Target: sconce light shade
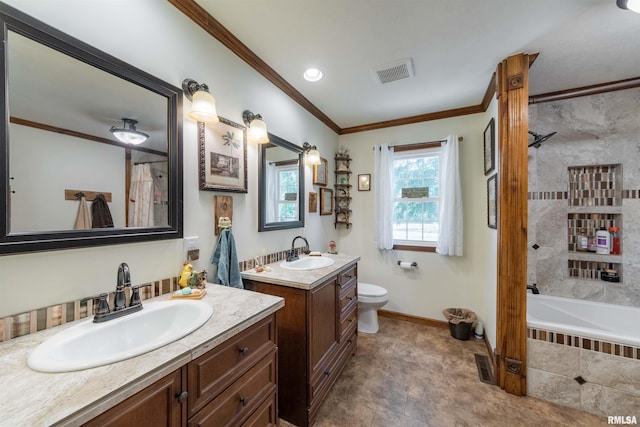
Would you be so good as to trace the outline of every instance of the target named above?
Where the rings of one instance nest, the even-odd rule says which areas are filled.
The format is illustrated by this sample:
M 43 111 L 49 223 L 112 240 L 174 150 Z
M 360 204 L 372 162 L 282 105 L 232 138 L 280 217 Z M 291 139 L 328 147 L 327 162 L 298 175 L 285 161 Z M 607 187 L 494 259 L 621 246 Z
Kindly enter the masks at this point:
M 317 165 L 321 164 L 321 160 L 319 151 L 317 150 L 316 146 L 312 146 L 307 142 L 306 141 L 303 145 L 303 151 L 305 152 L 306 156 L 306 162 L 311 165 Z
M 243 111 L 243 122 L 248 126 L 247 139 L 259 144 L 269 143 L 267 128 L 266 123 L 262 119 L 261 114 L 255 114 L 248 110 Z
M 205 84 L 198 84 L 194 79 L 185 79 L 182 84 L 183 89 L 188 99 L 192 101 L 192 105 L 188 114 L 190 118 L 199 122 L 210 123 L 215 123 L 219 122 L 216 107 L 216 102 L 207 85 Z
M 123 124 L 123 128 L 117 128 L 113 125 L 110 129 L 110 132 L 121 142 L 134 145 L 138 145 L 142 143 L 148 139 L 150 135 L 136 130 L 136 125 L 137 121 L 132 119 L 126 118 L 122 118 Z
M 617 6 L 622 9 L 625 9 L 633 11 L 637 13 L 640 13 L 640 0 L 617 0 Z

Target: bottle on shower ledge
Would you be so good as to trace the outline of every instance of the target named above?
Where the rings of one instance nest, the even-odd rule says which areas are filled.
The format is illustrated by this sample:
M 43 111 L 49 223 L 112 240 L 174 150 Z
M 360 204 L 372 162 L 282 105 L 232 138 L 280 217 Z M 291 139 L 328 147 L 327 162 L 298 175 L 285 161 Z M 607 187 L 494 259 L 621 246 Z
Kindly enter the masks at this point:
M 618 228 L 616 227 L 610 227 L 609 230 L 611 236 L 610 243 L 610 253 L 613 254 L 618 255 L 621 253 L 620 250 L 620 240 L 618 234 Z
M 595 230 L 594 233 L 588 235 L 588 251 L 591 252 L 596 252 L 597 247 L 596 243 Z
M 584 252 L 584 251 L 588 251 L 588 236 L 586 232 L 585 228 L 581 228 L 579 231 L 578 235 L 576 237 L 576 250 Z
M 609 232 L 602 226 L 596 233 L 596 254 L 610 254 L 610 244 L 611 236 Z

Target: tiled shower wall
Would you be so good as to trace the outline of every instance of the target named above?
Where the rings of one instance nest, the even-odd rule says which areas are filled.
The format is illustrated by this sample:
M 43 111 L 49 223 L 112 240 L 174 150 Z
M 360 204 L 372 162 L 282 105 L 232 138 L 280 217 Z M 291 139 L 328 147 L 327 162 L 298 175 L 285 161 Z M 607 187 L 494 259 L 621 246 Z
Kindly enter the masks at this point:
M 529 105 L 529 129 L 540 134 L 558 132 L 538 148 L 529 147 L 529 227 L 528 282 L 537 284 L 541 292 L 546 294 L 640 307 L 640 214 L 640 138 L 640 88 L 538 104 Z M 584 225 L 588 227 L 615 225 L 620 228 L 622 255 L 595 259 L 571 251 L 575 246 L 575 232 Z M 600 269 L 612 267 L 620 271 L 621 279 L 619 283 L 601 281 Z

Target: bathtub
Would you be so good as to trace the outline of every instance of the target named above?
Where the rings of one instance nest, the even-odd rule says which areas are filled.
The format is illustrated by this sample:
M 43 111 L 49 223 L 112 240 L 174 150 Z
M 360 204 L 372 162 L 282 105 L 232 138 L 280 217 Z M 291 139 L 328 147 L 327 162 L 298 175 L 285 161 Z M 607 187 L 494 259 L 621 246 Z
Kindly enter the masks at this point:
M 629 346 L 640 347 L 640 308 L 545 295 L 527 293 L 527 327 L 560 333 L 613 343 L 623 344 Z

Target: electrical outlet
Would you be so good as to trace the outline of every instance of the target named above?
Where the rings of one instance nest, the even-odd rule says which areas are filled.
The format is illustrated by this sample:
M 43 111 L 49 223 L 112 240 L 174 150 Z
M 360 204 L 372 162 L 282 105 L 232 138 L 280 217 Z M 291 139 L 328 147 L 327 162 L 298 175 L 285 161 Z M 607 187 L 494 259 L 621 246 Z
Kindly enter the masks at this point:
M 184 238 L 184 255 L 185 260 L 190 261 L 194 261 L 199 259 L 199 249 L 198 236 L 194 236 L 192 237 L 188 237 Z

